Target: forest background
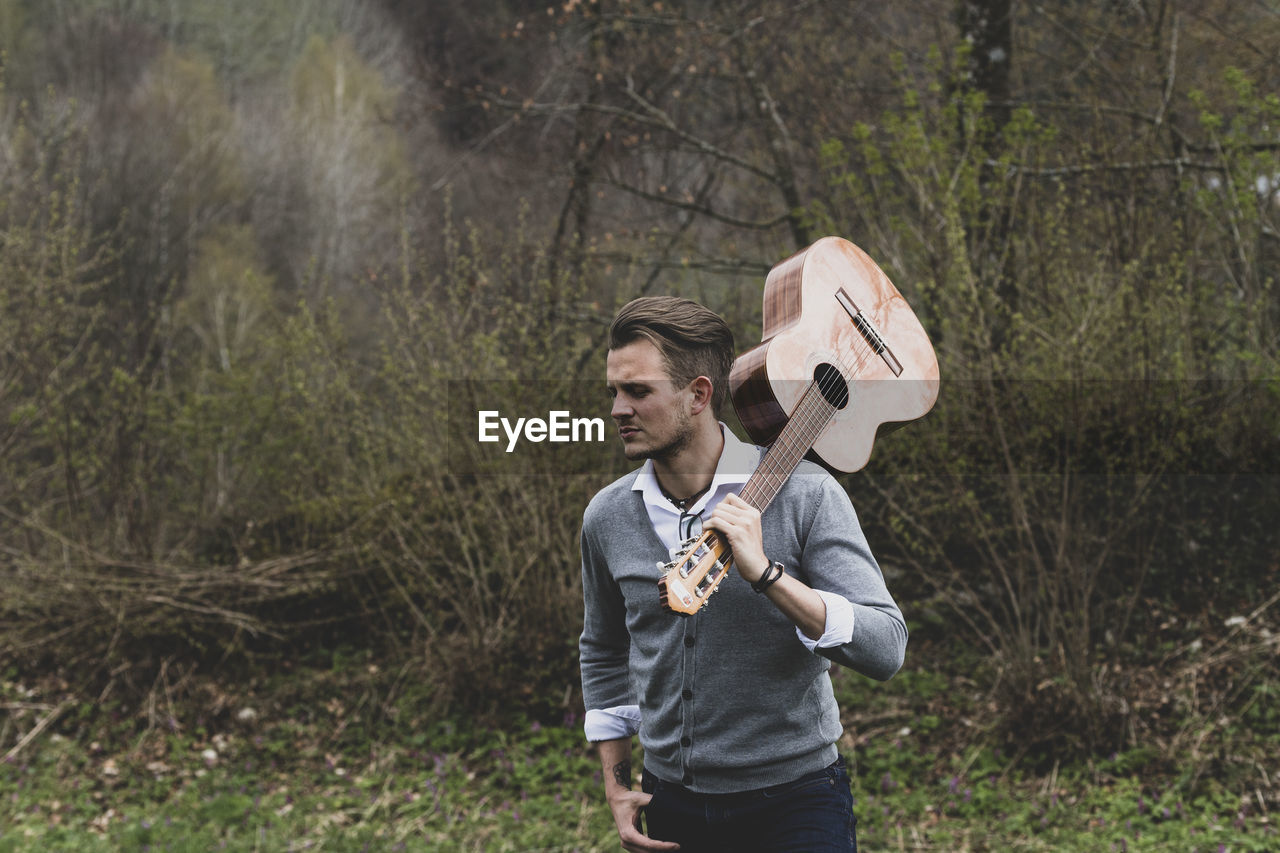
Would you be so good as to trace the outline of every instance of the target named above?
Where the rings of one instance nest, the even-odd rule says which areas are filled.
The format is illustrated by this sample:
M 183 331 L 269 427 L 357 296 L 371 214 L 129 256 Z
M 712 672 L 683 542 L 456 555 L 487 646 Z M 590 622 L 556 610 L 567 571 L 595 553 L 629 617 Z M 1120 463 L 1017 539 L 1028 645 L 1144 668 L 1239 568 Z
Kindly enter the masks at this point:
M 868 469 L 843 478 L 913 634 L 906 669 L 884 686 L 836 673 L 865 839 L 875 847 L 1264 849 L 1280 799 L 1279 608 L 1280 301 L 1280 6 L 1270 0 L 1085 0 L 1040 4 L 999 0 L 669 2 L 320 0 L 0 0 L 0 703 L 1 849 L 65 845 L 269 848 L 609 849 L 612 830 L 581 734 L 576 649 L 581 612 L 577 535 L 584 503 L 628 466 L 612 444 L 551 460 L 558 472 L 504 468 L 467 441 L 474 392 L 500 396 L 504 411 L 608 417 L 602 378 L 606 326 L 617 306 L 641 293 L 688 295 L 725 314 L 744 350 L 759 339 L 763 277 L 773 263 L 828 233 L 852 239 L 882 265 L 934 338 L 944 380 L 939 405 L 925 420 L 880 441 Z

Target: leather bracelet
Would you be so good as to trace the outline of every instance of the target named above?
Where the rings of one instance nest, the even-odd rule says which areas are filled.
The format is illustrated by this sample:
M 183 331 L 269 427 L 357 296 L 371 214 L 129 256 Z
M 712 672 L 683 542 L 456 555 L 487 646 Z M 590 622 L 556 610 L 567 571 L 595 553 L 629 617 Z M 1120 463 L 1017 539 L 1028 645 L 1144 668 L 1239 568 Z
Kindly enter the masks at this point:
M 785 573 L 785 569 L 780 562 L 774 561 L 765 571 L 757 582 L 751 584 L 753 590 L 757 593 L 764 593 L 766 589 L 778 580 Z

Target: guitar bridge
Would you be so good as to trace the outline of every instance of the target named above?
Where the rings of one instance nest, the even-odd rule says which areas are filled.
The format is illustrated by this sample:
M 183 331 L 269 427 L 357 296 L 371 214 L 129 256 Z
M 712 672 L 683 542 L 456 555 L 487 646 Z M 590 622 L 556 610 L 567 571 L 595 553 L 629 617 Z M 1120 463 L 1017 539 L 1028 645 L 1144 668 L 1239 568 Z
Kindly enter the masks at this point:
M 900 376 L 903 370 L 902 364 L 894 355 L 869 317 L 864 314 L 844 289 L 840 288 L 835 295 L 837 300 L 850 316 L 855 327 L 866 341 L 873 351 L 882 358 L 896 376 Z

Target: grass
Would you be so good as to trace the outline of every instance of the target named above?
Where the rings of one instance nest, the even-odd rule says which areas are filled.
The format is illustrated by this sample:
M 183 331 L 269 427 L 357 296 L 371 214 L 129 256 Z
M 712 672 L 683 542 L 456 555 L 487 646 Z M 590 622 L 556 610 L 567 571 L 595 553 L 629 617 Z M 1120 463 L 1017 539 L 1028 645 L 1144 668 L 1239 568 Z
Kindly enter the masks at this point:
M 997 751 L 984 750 L 974 757 L 953 756 L 940 761 L 896 742 L 868 746 L 861 749 L 855 792 L 860 842 L 869 849 L 1130 851 L 1134 850 L 1272 850 L 1277 846 L 1277 832 L 1268 815 L 1246 799 L 1214 783 L 1202 792 L 1190 797 L 1167 779 L 1150 784 L 1138 773 L 1124 770 L 1125 754 L 1089 768 L 1073 768 L 1037 778 L 1015 770 Z M 939 772 L 949 764 L 952 776 Z
M 1177 755 L 1148 745 L 1065 766 L 1050 755 L 1009 754 L 993 736 L 991 707 L 972 681 L 920 670 L 905 670 L 891 682 L 879 684 L 833 670 L 837 694 L 846 713 L 843 747 L 853 757 L 855 810 L 859 817 L 859 844 L 869 850 L 1205 851 L 1209 853 L 1274 850 L 1280 847 L 1280 833 L 1268 810 L 1278 801 L 1273 758 L 1280 753 L 1280 730 L 1272 717 L 1253 721 L 1246 713 L 1208 723 L 1194 749 Z
M 578 726 L 554 728 L 527 725 L 523 731 L 461 730 L 446 722 L 409 743 L 329 750 L 324 725 L 298 726 L 285 723 L 264 726 L 262 733 L 220 733 L 208 738 L 180 735 L 150 736 L 134 750 L 117 752 L 55 734 L 24 759 L 0 767 L 0 850 L 57 849 L 84 850 L 420 850 L 561 849 L 570 837 L 575 845 L 598 846 L 609 828 L 595 804 L 596 761 L 584 747 Z
M 432 720 L 426 688 L 396 690 L 382 674 L 354 666 L 335 671 L 297 673 L 230 696 L 225 685 L 205 684 L 183 703 L 78 705 L 64 710 L 57 722 L 0 767 L 0 850 L 74 850 L 591 851 L 618 850 L 594 752 L 583 742 L 579 718 L 571 711 L 555 722 L 510 718 L 500 726 L 463 718 Z M 1262 851 L 1280 844 L 1271 814 L 1274 790 L 1261 791 L 1241 768 L 1254 761 L 1274 774 L 1280 739 L 1274 727 L 1223 726 L 1211 737 L 1249 760 L 1194 774 L 1151 749 L 1133 750 L 1081 764 L 1037 770 L 1034 762 L 1004 753 L 965 714 L 982 706 L 970 683 L 910 669 L 883 686 L 840 672 L 834 681 L 847 715 L 843 749 L 851 758 L 860 843 L 865 850 Z M 0 703 L 11 711 L 5 750 L 56 706 L 52 695 L 8 680 L 0 683 Z

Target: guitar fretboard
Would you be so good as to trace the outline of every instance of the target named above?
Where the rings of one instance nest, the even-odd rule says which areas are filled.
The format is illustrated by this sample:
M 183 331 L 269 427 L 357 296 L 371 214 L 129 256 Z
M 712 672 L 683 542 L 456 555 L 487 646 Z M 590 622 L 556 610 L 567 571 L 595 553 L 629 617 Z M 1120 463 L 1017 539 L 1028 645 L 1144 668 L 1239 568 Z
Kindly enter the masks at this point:
M 835 414 L 837 408 L 826 400 L 817 382 L 811 382 L 793 411 L 783 429 L 743 488 L 740 497 L 762 513 L 772 501 Z

